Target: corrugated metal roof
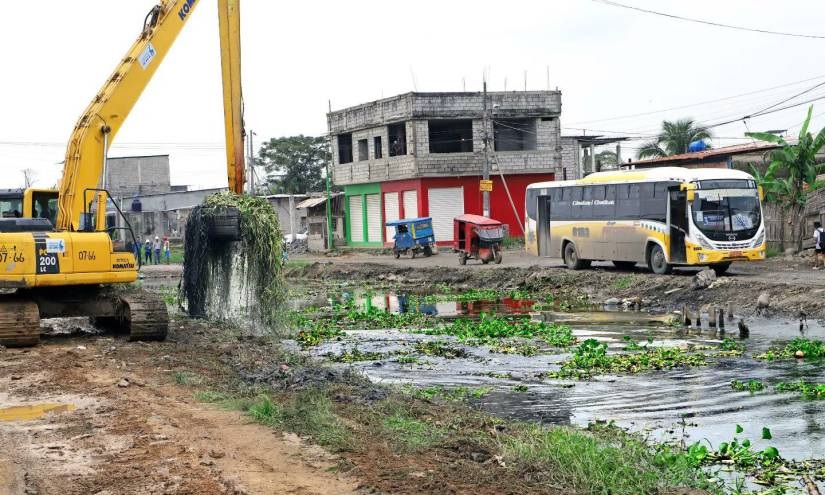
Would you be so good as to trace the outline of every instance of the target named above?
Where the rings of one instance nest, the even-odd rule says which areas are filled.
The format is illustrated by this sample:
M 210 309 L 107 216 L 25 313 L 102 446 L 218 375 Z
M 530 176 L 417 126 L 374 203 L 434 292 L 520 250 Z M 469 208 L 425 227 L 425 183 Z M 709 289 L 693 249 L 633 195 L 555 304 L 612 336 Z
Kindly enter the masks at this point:
M 637 166 L 651 164 L 679 162 L 686 161 L 701 160 L 717 156 L 732 155 L 772 150 L 778 148 L 778 145 L 770 143 L 749 143 L 747 144 L 736 145 L 695 152 L 685 153 L 676 155 L 632 162 L 628 164 L 623 163 L 622 166 L 633 165 Z
M 316 206 L 325 202 L 327 197 L 315 197 L 313 198 L 309 198 L 300 202 L 294 207 L 297 209 L 310 208 Z
M 326 196 L 319 196 L 317 197 L 311 197 L 302 201 L 295 206 L 296 209 L 311 208 L 323 203 L 326 201 Z M 331 198 L 336 198 L 344 193 L 339 192 L 330 194 Z

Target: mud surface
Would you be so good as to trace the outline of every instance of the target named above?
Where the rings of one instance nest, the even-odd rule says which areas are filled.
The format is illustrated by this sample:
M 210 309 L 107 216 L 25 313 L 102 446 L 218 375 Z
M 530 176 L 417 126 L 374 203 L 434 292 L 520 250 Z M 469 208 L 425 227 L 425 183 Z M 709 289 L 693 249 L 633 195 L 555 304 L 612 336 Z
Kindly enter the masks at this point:
M 354 493 L 357 482 L 331 472 L 338 460 L 292 435 L 284 435 L 252 422 L 242 414 L 195 402 L 191 389 L 176 383 L 175 372 L 183 367 L 200 371 L 204 376 L 217 374 L 225 367 L 217 360 L 222 352 L 211 345 L 206 328 L 188 322 L 171 333 L 167 343 L 132 343 L 114 336 L 47 338 L 39 348 L 0 350 L 0 408 L 13 406 L 66 405 L 48 409 L 39 417 L 9 415 L 9 421 L 0 421 L 0 491 L 3 495 L 34 494 L 76 495 L 155 494 L 248 494 L 293 493 L 333 494 Z

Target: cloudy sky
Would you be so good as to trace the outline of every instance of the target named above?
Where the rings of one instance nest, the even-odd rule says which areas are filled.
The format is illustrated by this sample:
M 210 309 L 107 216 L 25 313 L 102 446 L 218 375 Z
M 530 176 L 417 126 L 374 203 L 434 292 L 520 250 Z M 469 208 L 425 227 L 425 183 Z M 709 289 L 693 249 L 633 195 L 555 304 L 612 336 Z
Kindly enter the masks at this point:
M 479 90 L 485 72 L 492 90 L 519 89 L 527 89 L 545 89 L 549 86 L 563 91 L 562 132 L 644 137 L 655 132 L 663 118 L 692 117 L 705 124 L 733 120 L 769 107 L 776 109 L 825 96 L 825 57 L 825 39 L 781 36 L 715 27 L 652 15 L 592 0 L 510 1 L 465 0 L 401 2 L 371 1 L 345 2 L 244 0 L 242 4 L 243 70 L 247 123 L 261 139 L 283 135 L 324 133 L 328 100 L 335 109 L 409 91 L 442 91 Z M 20 187 L 23 168 L 35 168 L 39 186 L 52 186 L 59 176 L 66 142 L 74 122 L 136 37 L 153 0 L 41 0 L 37 2 L 5 2 L 0 37 L 4 69 L 0 76 L 0 187 Z M 170 153 L 173 183 L 205 188 L 225 185 L 220 75 L 215 0 L 199 0 L 198 8 L 118 136 L 110 156 Z M 758 29 L 825 36 L 825 2 L 818 0 L 690 0 L 621 0 L 625 4 L 683 16 Z M 742 142 L 745 130 L 789 129 L 798 132 L 807 104 L 715 128 L 715 146 Z M 815 129 L 825 125 L 825 101 L 814 101 Z

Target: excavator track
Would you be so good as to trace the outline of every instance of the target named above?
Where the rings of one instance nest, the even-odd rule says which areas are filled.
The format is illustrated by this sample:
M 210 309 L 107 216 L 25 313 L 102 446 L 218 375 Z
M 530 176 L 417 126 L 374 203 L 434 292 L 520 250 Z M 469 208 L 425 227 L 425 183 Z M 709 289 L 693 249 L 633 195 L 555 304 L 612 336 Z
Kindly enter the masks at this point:
M 19 347 L 34 346 L 38 344 L 40 339 L 40 318 L 37 304 L 33 301 L 21 299 L 22 300 L 0 300 L 0 345 L 8 347 Z
M 129 331 L 129 341 L 159 341 L 165 339 L 168 331 L 168 314 L 165 302 L 156 295 L 144 292 L 133 292 L 135 293 L 124 294 L 119 296 L 117 311 L 117 319 L 122 329 Z

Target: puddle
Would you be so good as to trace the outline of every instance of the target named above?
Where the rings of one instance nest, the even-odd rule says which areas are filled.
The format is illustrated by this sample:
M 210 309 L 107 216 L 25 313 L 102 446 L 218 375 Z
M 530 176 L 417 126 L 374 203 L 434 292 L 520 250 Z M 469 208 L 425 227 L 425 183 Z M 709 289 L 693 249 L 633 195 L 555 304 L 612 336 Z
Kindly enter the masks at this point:
M 60 413 L 73 411 L 77 407 L 73 404 L 49 403 L 36 404 L 23 406 L 16 406 L 0 408 L 0 422 L 23 421 L 29 421 L 38 419 L 49 413 Z

